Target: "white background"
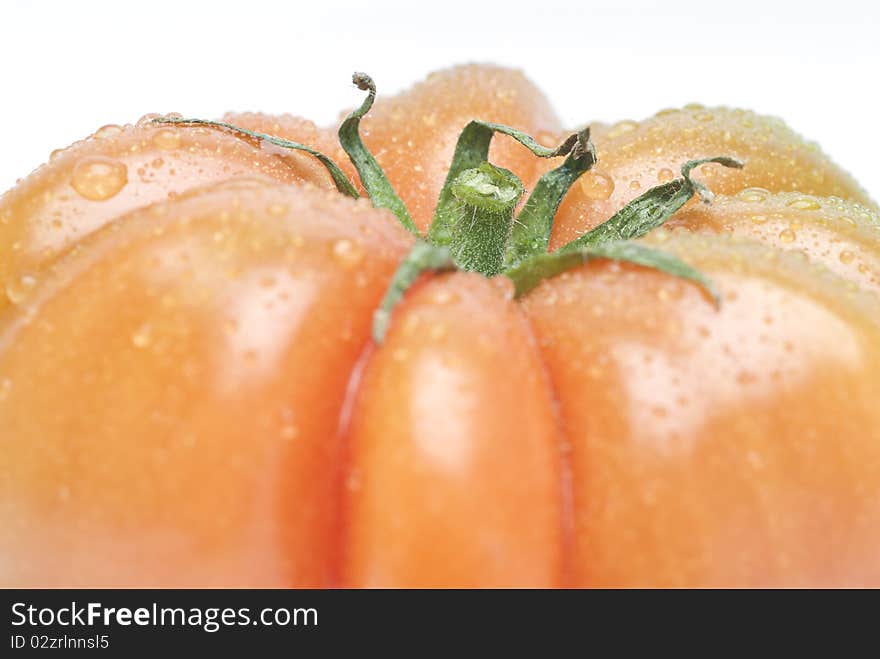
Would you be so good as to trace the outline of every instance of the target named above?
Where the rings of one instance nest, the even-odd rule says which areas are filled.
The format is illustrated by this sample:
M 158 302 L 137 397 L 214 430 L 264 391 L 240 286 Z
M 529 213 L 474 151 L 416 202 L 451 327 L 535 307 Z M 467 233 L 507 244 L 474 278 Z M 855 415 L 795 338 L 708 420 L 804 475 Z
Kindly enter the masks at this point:
M 629 0 L 599 2 L 440 0 L 418 2 L 313 0 L 306 2 L 197 2 L 150 0 L 133 3 L 81 0 L 0 3 L 0 113 L 3 135 L 0 162 L 0 191 L 47 159 L 50 151 L 85 136 L 104 124 L 133 122 L 147 112 L 180 112 L 190 116 L 216 117 L 229 109 L 296 113 L 326 124 L 335 121 L 340 109 L 360 103 L 361 95 L 348 84 L 352 70 L 369 71 L 384 94 L 400 90 L 435 69 L 466 61 L 487 61 L 521 68 L 546 92 L 566 124 L 643 118 L 662 108 L 694 102 L 740 106 L 783 117 L 794 129 L 819 142 L 828 153 L 862 182 L 875 199 L 880 199 L 878 92 L 880 85 L 880 7 L 871 1 L 781 2 L 738 0 L 692 2 Z

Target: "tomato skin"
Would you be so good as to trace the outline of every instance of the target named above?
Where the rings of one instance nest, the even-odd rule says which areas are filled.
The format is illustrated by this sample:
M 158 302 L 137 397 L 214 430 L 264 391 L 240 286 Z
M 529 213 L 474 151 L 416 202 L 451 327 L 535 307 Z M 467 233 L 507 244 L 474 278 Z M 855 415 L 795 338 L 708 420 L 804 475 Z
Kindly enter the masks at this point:
M 571 453 L 574 512 L 573 586 L 811 586 L 880 584 L 880 412 L 880 314 L 876 297 L 854 293 L 845 283 L 801 259 L 720 236 L 676 235 L 662 244 L 715 279 L 724 298 L 717 311 L 695 287 L 655 271 L 598 262 L 545 282 L 526 297 L 523 306 L 531 321 L 553 383 Z
M 433 278 L 412 291 L 395 317 L 386 341 L 371 356 L 359 388 L 347 441 L 350 453 L 344 514 L 342 584 L 348 586 L 463 587 L 558 586 L 563 583 L 563 492 L 560 456 L 562 447 L 548 384 L 526 322 L 510 299 L 510 284 L 500 290 L 490 281 L 473 273 Z
M 709 164 L 695 169 L 695 176 L 717 194 L 733 195 L 748 187 L 759 187 L 774 192 L 794 191 L 817 196 L 835 196 L 873 207 L 874 203 L 853 178 L 824 155 L 815 144 L 806 141 L 779 120 L 740 109 L 687 106 L 679 110 L 664 111 L 639 123 L 628 121 L 609 127 L 599 126 L 592 132 L 599 163 L 573 187 L 564 200 L 556 217 L 550 249 L 556 249 L 610 217 L 627 203 L 652 187 L 680 175 L 681 166 L 688 160 L 724 155 L 740 158 L 746 165 L 740 170 Z
M 371 314 L 411 239 L 384 213 L 331 193 L 253 182 L 197 192 L 123 218 L 89 238 L 78 253 L 58 264 L 3 328 L 0 348 L 0 451 L 13 467 L 0 470 L 0 556 L 0 582 L 7 585 L 316 586 L 332 584 L 339 467 L 337 425 L 351 371 L 368 340 Z
M 198 186 L 239 178 L 264 178 L 287 183 L 307 183 L 329 188 L 328 177 L 310 157 L 299 153 L 278 154 L 270 150 L 262 150 L 237 137 L 214 129 L 150 124 L 145 120 L 136 126 L 105 127 L 91 137 L 54 154 L 51 161 L 38 169 L 0 199 L 0 274 L 0 310 L 9 304 L 9 289 L 14 290 L 22 276 L 38 277 L 46 265 L 81 239 L 119 216 Z M 308 138 L 309 126 L 303 121 L 302 129 Z M 90 167 L 97 171 L 89 177 Z M 318 134 L 312 124 L 311 133 Z

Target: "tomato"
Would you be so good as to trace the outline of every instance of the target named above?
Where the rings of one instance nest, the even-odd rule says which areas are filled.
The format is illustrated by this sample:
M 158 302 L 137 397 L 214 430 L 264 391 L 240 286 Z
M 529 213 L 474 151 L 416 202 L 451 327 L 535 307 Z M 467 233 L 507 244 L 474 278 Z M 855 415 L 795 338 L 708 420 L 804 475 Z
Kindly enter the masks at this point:
M 390 211 L 341 195 L 313 160 L 212 128 L 148 123 L 112 130 L 69 148 L 0 200 L 0 269 L 9 299 L 0 312 L 0 584 L 24 586 L 723 586 L 880 585 L 880 236 L 880 218 L 867 196 L 835 165 L 780 126 L 741 112 L 688 109 L 643 123 L 595 130 L 600 163 L 574 184 L 557 214 L 551 248 L 595 225 L 691 158 L 729 153 L 748 161 L 742 170 L 704 164 L 695 175 L 720 195 L 711 204 L 688 203 L 661 228 L 639 238 L 633 248 L 668 254 L 708 277 L 720 294 L 720 306 L 676 269 L 594 257 L 527 290 L 507 266 L 494 278 L 440 261 L 402 291 L 383 335 L 373 325 L 412 255 L 428 243 L 408 233 Z M 423 233 L 428 226 L 462 127 L 473 118 L 517 125 L 551 146 L 564 135 L 543 97 L 519 73 L 473 65 L 438 74 L 409 92 L 382 102 L 363 121 L 364 138 Z M 355 176 L 329 131 L 292 117 L 227 116 L 230 123 L 315 146 Z M 559 159 L 541 160 L 501 135 L 488 153 L 496 172 L 516 173 L 530 192 Z M 456 218 L 452 231 L 481 226 L 476 210 Z M 599 173 L 616 181 L 607 199 L 594 196 Z

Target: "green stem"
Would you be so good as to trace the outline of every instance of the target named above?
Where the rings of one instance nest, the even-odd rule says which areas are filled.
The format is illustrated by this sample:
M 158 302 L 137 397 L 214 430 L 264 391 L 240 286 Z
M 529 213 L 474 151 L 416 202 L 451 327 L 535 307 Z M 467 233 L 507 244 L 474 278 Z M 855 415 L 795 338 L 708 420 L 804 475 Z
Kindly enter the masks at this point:
M 577 134 L 574 146 L 566 159 L 561 166 L 543 175 L 539 180 L 523 208 L 515 220 L 504 256 L 504 268 L 511 268 L 530 256 L 546 252 L 548 246 L 554 219 L 560 204 L 573 183 L 596 163 L 596 151 L 590 139 L 590 132 L 588 128 Z
M 389 325 L 393 309 L 400 301 L 410 287 L 424 271 L 442 271 L 456 269 L 448 249 L 431 245 L 421 240 L 417 240 L 410 252 L 398 268 L 386 293 L 378 309 L 374 312 L 373 323 L 373 338 L 377 344 L 382 344 Z
M 562 247 L 559 251 L 574 251 L 604 243 L 630 240 L 637 238 L 662 225 L 696 193 L 700 195 L 704 202 L 711 202 L 712 194 L 704 185 L 691 179 L 690 174 L 695 167 L 708 163 L 714 163 L 733 168 L 743 168 L 743 163 L 731 157 L 716 157 L 689 161 L 682 166 L 682 177 L 655 187 L 630 202 L 605 222 Z
M 596 245 L 575 250 L 560 251 L 550 254 L 539 254 L 524 261 L 512 269 L 505 271 L 504 275 L 513 281 L 517 298 L 528 292 L 545 279 L 552 278 L 581 264 L 600 258 L 631 263 L 655 269 L 692 282 L 700 286 L 710 297 L 716 306 L 720 306 L 721 298 L 714 284 L 704 275 L 675 256 L 640 244 L 629 242 L 613 242 Z
M 392 187 L 380 165 L 364 144 L 359 133 L 360 121 L 372 107 L 376 94 L 376 87 L 371 77 L 363 73 L 353 73 L 352 82 L 360 89 L 368 93 L 361 106 L 348 115 L 339 128 L 338 135 L 341 144 L 358 173 L 361 181 L 373 205 L 378 208 L 390 209 L 407 230 L 418 235 L 418 230 L 403 202 Z
M 531 137 L 521 131 L 503 125 L 472 120 L 461 132 L 445 182 L 440 194 L 427 239 L 434 244 L 443 246 L 450 245 L 453 239 L 453 230 L 460 216 L 460 203 L 451 190 L 453 183 L 465 170 L 474 169 L 487 162 L 490 144 L 495 132 L 510 136 L 528 149 L 536 156 L 545 158 L 566 155 L 574 148 L 577 142 L 577 135 L 570 136 L 562 145 L 554 149 L 542 146 Z
M 501 270 L 504 252 L 510 231 L 515 209 L 523 193 L 523 186 L 518 177 L 508 170 L 484 162 L 477 167 L 465 170 L 453 181 L 450 189 L 453 196 L 458 201 L 458 211 L 448 247 L 457 265 L 463 269 L 479 272 L 487 276 L 498 274 Z
M 340 192 L 355 199 L 360 196 L 357 190 L 342 171 L 332 160 L 315 149 L 299 143 L 246 129 L 225 122 L 188 118 L 160 117 L 153 120 L 154 123 L 163 124 L 188 125 L 199 125 L 227 130 L 241 136 L 246 136 L 287 149 L 302 151 L 313 156 L 327 169 L 337 188 Z

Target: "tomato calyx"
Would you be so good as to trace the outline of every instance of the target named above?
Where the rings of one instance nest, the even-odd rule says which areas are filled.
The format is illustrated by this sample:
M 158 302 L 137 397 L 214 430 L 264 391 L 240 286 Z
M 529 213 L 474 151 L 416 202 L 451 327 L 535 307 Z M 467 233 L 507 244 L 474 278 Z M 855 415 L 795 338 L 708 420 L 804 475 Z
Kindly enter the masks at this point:
M 363 186 L 374 207 L 388 209 L 395 215 L 403 226 L 413 234 L 418 235 L 418 230 L 405 205 L 388 180 L 380 165 L 363 143 L 359 133 L 360 120 L 371 110 L 376 94 L 376 87 L 371 77 L 363 73 L 355 72 L 352 77 L 352 81 L 359 89 L 368 93 L 361 106 L 350 113 L 340 126 L 338 133 L 340 143 L 356 170 Z
M 525 294 L 543 281 L 594 259 L 613 259 L 659 270 L 701 286 L 716 306 L 720 304 L 719 293 L 708 278 L 673 255 L 632 241 L 659 227 L 696 194 L 708 204 L 713 196 L 706 186 L 690 177 L 696 166 L 712 163 L 734 168 L 744 167 L 741 161 L 725 156 L 688 161 L 681 167 L 681 177 L 657 186 L 628 203 L 612 217 L 552 253 L 547 252 L 556 212 L 572 184 L 598 161 L 588 128 L 568 136 L 556 149 L 540 145 L 534 138 L 510 126 L 474 120 L 462 129 L 427 235 L 421 236 L 406 207 L 360 135 L 360 121 L 371 109 L 377 93 L 374 81 L 365 73 L 354 73 L 352 82 L 367 95 L 361 105 L 350 113 L 337 130 L 340 144 L 350 159 L 373 206 L 390 210 L 405 229 L 417 236 L 416 243 L 399 266 L 373 319 L 373 339 L 381 344 L 389 326 L 393 310 L 420 275 L 428 271 L 466 270 L 487 276 L 504 275 L 513 281 L 516 296 Z M 566 157 L 563 163 L 540 178 L 517 216 L 515 212 L 524 192 L 522 181 L 512 172 L 488 162 L 489 145 L 496 132 L 512 138 L 540 158 Z M 156 118 L 155 123 L 202 125 L 230 131 L 241 137 L 301 151 L 316 157 L 327 169 L 340 193 L 356 198 L 360 195 L 335 162 L 311 147 L 221 122 L 196 119 Z
M 737 159 L 722 156 L 688 161 L 681 168 L 681 177 L 655 187 L 630 202 L 606 221 L 562 247 L 559 251 L 574 251 L 614 241 L 623 241 L 636 239 L 659 227 L 697 193 L 704 203 L 710 203 L 714 196 L 705 185 L 691 178 L 692 171 L 700 165 L 714 163 L 730 168 L 743 168 L 743 163 Z

